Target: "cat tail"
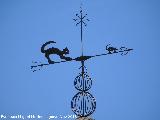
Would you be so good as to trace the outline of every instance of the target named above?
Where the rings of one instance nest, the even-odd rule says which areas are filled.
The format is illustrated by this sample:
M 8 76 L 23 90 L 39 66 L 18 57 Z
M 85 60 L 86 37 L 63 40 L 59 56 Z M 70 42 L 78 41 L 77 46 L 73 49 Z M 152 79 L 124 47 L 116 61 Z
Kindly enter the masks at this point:
M 55 43 L 57 42 L 53 41 L 49 41 L 45 43 L 44 43 L 41 48 L 41 52 L 44 53 L 46 52 L 45 48 L 48 44 Z

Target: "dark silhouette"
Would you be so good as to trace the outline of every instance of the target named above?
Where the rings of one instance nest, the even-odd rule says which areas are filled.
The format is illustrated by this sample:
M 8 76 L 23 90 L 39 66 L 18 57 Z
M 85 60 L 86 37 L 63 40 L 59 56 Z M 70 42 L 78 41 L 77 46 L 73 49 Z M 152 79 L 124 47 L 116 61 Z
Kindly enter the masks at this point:
M 110 44 L 106 46 L 106 50 L 108 51 L 108 54 L 117 53 L 119 53 L 117 51 L 118 49 L 114 47 L 107 47 L 111 45 Z
M 78 116 L 77 120 L 93 120 L 93 119 L 89 117 L 95 111 L 96 107 L 96 100 L 91 93 L 87 92 L 91 89 L 92 84 L 92 80 L 89 76 L 87 70 L 85 66 L 85 62 L 91 58 L 103 56 L 111 54 L 119 53 L 122 55 L 126 55 L 130 51 L 134 49 L 129 49 L 125 47 L 122 47 L 118 48 L 114 47 L 109 44 L 106 47 L 106 52 L 102 54 L 98 54 L 90 56 L 87 56 L 83 54 L 83 26 L 87 26 L 86 21 L 89 21 L 89 19 L 87 19 L 87 14 L 83 15 L 82 7 L 79 14 L 76 14 L 76 19 L 72 19 L 76 22 L 76 26 L 80 25 L 80 33 L 81 39 L 80 37 L 81 43 L 82 53 L 80 56 L 72 58 L 70 57 L 66 57 L 67 54 L 69 54 L 69 51 L 67 47 L 62 50 L 59 49 L 54 47 L 48 48 L 44 48 L 46 47 L 50 44 L 55 43 L 57 43 L 53 41 L 49 41 L 43 44 L 41 48 L 41 52 L 44 53 L 46 58 L 47 58 L 48 62 L 47 64 L 37 63 L 39 62 L 32 62 L 37 65 L 30 66 L 33 71 L 34 72 L 41 69 L 44 66 L 65 62 L 69 62 L 73 61 L 80 62 L 81 64 L 81 68 L 80 66 L 81 71 L 77 77 L 75 78 L 74 83 L 75 88 L 79 91 L 78 92 L 76 95 L 75 94 L 71 101 L 71 108 L 74 113 Z M 56 61 L 51 60 L 50 55 L 57 55 L 64 60 Z
M 66 59 L 64 60 L 69 61 L 73 59 L 69 57 L 64 56 L 70 53 L 69 52 L 69 51 L 67 47 L 62 50 L 61 50 L 57 48 L 53 47 L 46 49 L 45 48 L 46 46 L 52 43 L 57 43 L 53 41 L 49 41 L 47 42 L 46 43 L 42 45 L 41 50 L 41 52 L 45 54 L 45 56 L 47 59 L 49 64 L 52 64 L 56 62 L 52 60 L 51 60 L 50 56 L 51 54 L 55 54 L 59 56 L 61 59 Z
M 129 49 L 125 47 L 121 47 L 119 51 L 117 52 L 121 52 L 122 57 L 123 55 L 127 55 L 129 51 L 133 50 L 134 49 Z
M 32 63 L 37 65 L 32 65 L 31 68 L 33 72 L 38 71 L 36 70 L 35 70 L 37 67 L 37 70 L 39 66 L 41 69 L 43 66 L 47 66 L 48 65 L 60 63 L 74 61 L 80 62 L 85 61 L 91 58 L 103 56 L 110 54 L 122 53 L 121 54 L 121 55 L 125 55 L 129 53 L 128 52 L 133 50 L 134 49 L 129 49 L 125 47 L 121 47 L 118 49 L 113 47 L 108 47 L 107 50 L 108 51 L 110 52 L 106 53 L 100 54 L 89 56 L 82 56 L 84 55 L 75 58 L 65 57 L 65 59 L 61 61 L 53 61 L 49 63 L 42 64 L 42 63 L 39 64 L 38 62 L 34 62 Z M 108 46 L 107 44 L 106 48 Z

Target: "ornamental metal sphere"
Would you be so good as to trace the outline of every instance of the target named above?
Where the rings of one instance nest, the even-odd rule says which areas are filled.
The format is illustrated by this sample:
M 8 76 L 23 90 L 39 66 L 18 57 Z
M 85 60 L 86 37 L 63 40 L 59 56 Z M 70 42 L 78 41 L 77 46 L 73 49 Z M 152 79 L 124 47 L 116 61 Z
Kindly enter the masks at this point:
M 72 111 L 78 116 L 82 117 L 86 117 L 90 115 L 95 111 L 96 107 L 96 101 L 94 97 L 88 92 L 79 92 L 72 98 L 71 105 Z
M 90 89 L 92 85 L 92 81 L 90 77 L 88 77 L 90 76 L 85 73 L 82 74 L 81 72 L 75 79 L 74 81 L 74 85 L 77 90 L 82 91 L 86 91 Z

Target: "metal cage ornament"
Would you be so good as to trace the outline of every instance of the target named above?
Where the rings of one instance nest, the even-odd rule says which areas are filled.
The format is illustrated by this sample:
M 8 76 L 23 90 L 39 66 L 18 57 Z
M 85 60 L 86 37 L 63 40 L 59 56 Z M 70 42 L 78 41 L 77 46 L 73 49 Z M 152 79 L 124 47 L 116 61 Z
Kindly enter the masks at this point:
M 75 88 L 80 91 L 87 91 L 91 88 L 92 84 L 92 80 L 86 72 L 82 74 L 81 72 L 76 78 L 75 77 L 74 84 Z
M 89 116 L 95 111 L 96 107 L 96 101 L 92 94 L 88 92 L 86 92 L 82 91 L 84 92 L 79 92 L 72 98 L 71 105 L 72 111 L 78 116 L 85 117 Z

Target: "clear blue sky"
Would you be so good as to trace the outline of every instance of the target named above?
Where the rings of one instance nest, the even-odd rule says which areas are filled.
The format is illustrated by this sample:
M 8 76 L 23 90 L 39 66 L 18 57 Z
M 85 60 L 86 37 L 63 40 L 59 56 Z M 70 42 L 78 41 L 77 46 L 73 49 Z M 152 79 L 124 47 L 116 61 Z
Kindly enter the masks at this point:
M 90 91 L 95 97 L 97 101 L 97 108 L 92 116 L 97 120 L 160 120 L 160 48 L 160 4 L 159 0 L 83 0 L 83 9 L 88 13 L 88 17 L 90 21 L 84 31 L 84 51 L 85 55 L 92 55 L 105 52 L 105 46 L 109 43 L 117 47 L 125 46 L 134 49 L 134 51 L 129 53 L 127 56 L 115 55 L 100 57 L 87 61 L 86 66 L 93 80 L 93 85 Z M 30 67 L 34 61 L 45 63 L 47 62 L 44 56 L 40 51 L 40 48 L 43 43 L 49 40 L 53 40 L 57 42 L 55 46 L 61 49 L 67 46 L 70 51 L 70 56 L 77 57 L 81 53 L 79 28 L 75 26 L 73 19 L 80 8 L 80 0 L 0 0 L 0 41 L 1 45 L 0 49 L 1 55 L 0 64 L 1 62 L 0 77 L 0 114 L 4 114 L 8 115 L 13 114 L 30 114 L 53 115 L 60 115 L 73 114 L 70 108 L 70 102 L 72 98 L 77 92 L 73 85 L 74 79 L 79 72 L 80 63 L 73 62 L 54 65 L 45 67 L 40 71 L 33 73 L 31 72 Z

